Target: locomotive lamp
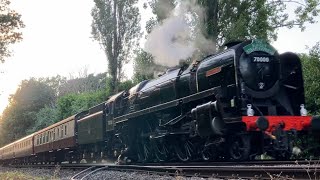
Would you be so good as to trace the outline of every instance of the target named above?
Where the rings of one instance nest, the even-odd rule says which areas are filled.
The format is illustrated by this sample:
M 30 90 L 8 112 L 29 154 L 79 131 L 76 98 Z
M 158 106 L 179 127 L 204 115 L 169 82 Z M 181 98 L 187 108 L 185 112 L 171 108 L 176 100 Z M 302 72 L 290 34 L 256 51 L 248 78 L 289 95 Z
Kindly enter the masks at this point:
M 304 104 L 301 104 L 300 107 L 300 112 L 301 116 L 307 116 L 307 110 L 305 108 Z
M 247 116 L 254 116 L 254 110 L 252 109 L 252 105 L 251 104 L 247 104 Z

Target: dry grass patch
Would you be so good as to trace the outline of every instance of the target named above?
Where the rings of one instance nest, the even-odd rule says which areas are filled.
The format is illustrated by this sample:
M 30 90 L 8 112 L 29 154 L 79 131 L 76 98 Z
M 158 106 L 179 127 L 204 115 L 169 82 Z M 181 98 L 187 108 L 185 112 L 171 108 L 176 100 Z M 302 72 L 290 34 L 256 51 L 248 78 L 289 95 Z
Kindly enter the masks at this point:
M 34 177 L 27 174 L 21 173 L 23 172 L 14 171 L 12 172 L 1 172 L 0 175 L 0 179 L 3 180 L 48 180 L 48 177 Z M 52 180 L 54 179 L 52 178 L 51 178 Z

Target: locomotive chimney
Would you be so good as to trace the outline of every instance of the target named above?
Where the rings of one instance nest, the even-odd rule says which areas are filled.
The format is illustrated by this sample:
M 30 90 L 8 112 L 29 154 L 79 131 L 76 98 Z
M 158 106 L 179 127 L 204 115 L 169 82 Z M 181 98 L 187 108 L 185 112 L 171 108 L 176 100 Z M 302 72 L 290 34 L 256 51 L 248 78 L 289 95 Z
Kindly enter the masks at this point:
M 242 41 L 237 40 L 235 41 L 230 41 L 224 44 L 224 46 L 226 46 L 228 48 L 232 47 L 238 44 L 244 42 Z

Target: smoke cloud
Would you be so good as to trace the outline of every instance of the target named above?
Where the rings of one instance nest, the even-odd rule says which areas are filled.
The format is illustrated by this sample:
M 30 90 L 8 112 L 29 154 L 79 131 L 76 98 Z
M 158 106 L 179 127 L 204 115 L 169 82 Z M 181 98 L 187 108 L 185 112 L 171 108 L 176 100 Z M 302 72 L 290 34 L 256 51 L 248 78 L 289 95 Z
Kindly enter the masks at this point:
M 145 51 L 153 55 L 156 64 L 159 64 L 165 66 L 170 66 L 170 67 L 178 65 L 180 61 L 182 61 L 192 57 L 194 58 L 195 52 L 209 53 L 213 53 L 215 49 L 214 43 L 204 37 L 201 31 L 201 27 L 203 20 L 204 9 L 197 5 L 195 1 L 188 0 L 190 1 L 185 1 L 179 2 L 175 8 L 168 17 L 156 26 L 153 29 L 149 35 L 145 44 Z

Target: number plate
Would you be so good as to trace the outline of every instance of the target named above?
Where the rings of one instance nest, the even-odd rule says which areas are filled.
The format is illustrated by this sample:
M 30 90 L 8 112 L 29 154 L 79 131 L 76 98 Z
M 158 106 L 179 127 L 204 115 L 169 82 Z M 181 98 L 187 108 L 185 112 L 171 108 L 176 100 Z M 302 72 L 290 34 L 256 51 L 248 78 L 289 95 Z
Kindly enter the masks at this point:
M 256 57 L 252 57 L 252 62 L 257 63 L 269 63 L 271 61 L 271 57 L 265 56 L 254 56 Z

